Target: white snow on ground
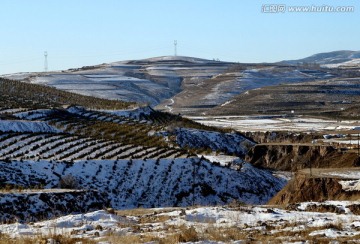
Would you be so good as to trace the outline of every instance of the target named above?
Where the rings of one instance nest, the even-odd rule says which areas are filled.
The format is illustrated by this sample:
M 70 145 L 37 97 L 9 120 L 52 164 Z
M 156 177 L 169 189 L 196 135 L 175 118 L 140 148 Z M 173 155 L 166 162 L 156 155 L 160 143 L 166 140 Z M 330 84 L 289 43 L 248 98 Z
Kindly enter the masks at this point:
M 344 170 L 331 172 L 327 172 L 321 173 L 321 176 L 325 176 L 336 177 L 343 179 L 339 181 L 339 184 L 341 184 L 343 190 L 348 191 L 360 191 L 360 169 L 356 168 L 355 168 L 350 171 L 351 170 Z
M 294 117 L 294 118 L 279 116 L 219 116 L 221 117 L 213 116 L 207 117 L 188 117 L 194 120 L 205 125 L 229 128 L 232 128 L 239 131 L 264 131 L 262 132 L 271 131 L 323 131 L 346 130 L 351 130 L 360 125 L 360 121 L 343 121 L 339 122 L 332 120 L 327 120 L 311 118 Z
M 42 121 L 24 121 L 4 120 L 0 120 L 0 131 L 5 132 L 11 132 L 9 131 L 16 132 L 36 132 L 53 133 L 57 133 L 61 132 L 60 130 L 53 127 Z
M 326 176 L 337 177 L 347 179 L 360 179 L 360 169 L 356 168 L 354 168 L 350 171 L 342 170 L 341 171 L 327 172 L 321 173 L 322 176 Z
M 185 77 L 208 78 L 212 76 L 223 72 L 229 65 L 225 63 L 219 63 L 211 61 L 188 57 L 178 57 L 166 56 L 143 60 L 139 60 L 116 62 L 95 67 L 92 69 L 82 69 L 60 72 L 17 74 L 8 75 L 7 78 L 19 79 L 20 77 L 27 78 L 31 75 L 30 82 L 48 85 L 64 90 L 80 94 L 110 99 L 117 99 L 127 101 L 132 101 L 142 103 L 149 103 L 155 106 L 165 99 L 169 99 L 181 90 L 181 79 Z
M 37 110 L 33 110 L 24 112 L 14 113 L 13 115 L 20 119 L 33 120 L 46 116 L 50 113 L 54 111 L 50 109 L 39 109 Z
M 342 189 L 346 191 L 360 191 L 360 180 L 351 180 L 347 181 L 340 181 L 338 182 L 342 185 Z
M 15 237 L 23 236 L 55 234 L 65 234 L 75 237 L 91 238 L 99 241 L 110 232 L 117 234 L 137 235 L 142 232 L 136 233 L 133 232 L 131 227 L 146 228 L 148 233 L 152 233 L 156 236 L 162 235 L 167 228 L 166 226 L 182 226 L 193 227 L 199 232 L 205 231 L 209 228 L 234 227 L 242 231 L 262 230 L 271 234 L 276 234 L 282 230 L 290 233 L 311 228 L 313 229 L 308 236 L 319 236 L 324 234 L 329 238 L 335 238 L 341 236 L 352 236 L 359 235 L 360 215 L 354 215 L 347 211 L 341 214 L 323 212 L 291 211 L 283 209 L 261 206 L 255 207 L 249 206 L 245 206 L 235 209 L 224 207 L 198 207 L 180 211 L 176 209 L 164 209 L 158 208 L 153 216 L 168 216 L 169 220 L 154 222 L 149 225 L 144 225 L 139 222 L 140 217 L 126 216 L 118 216 L 110 214 L 103 210 L 82 214 L 69 215 L 47 221 L 37 222 L 33 224 L 20 224 L 20 223 L 0 225 L 0 232 Z M 334 201 L 322 203 L 310 203 L 313 204 L 330 204 L 345 208 L 349 205 L 354 204 L 359 204 L 359 202 L 349 202 Z M 334 229 L 340 222 L 342 229 Z M 304 203 L 301 207 L 305 208 L 308 203 Z M 98 232 L 99 237 L 96 237 L 95 232 Z M 102 228 L 95 228 L 100 225 Z
M 194 129 L 182 128 L 178 128 L 173 132 L 176 136 L 176 140 L 178 144 L 182 147 L 188 146 L 195 148 L 210 148 L 215 151 L 218 150 L 225 152 L 229 154 L 235 153 L 237 155 L 245 155 L 248 151 L 255 144 L 249 140 L 239 133 L 224 133 Z
M 143 107 L 140 107 L 132 109 L 120 110 L 94 110 L 97 111 L 103 112 L 107 113 L 122 117 L 130 118 L 134 119 L 139 120 L 141 115 L 149 115 L 153 110 L 151 107 L 147 106 Z M 81 108 L 83 107 L 76 106 L 72 106 L 67 109 L 68 112 L 85 116 L 90 112 L 92 111 L 92 110 Z
M 344 134 L 330 135 L 324 135 L 325 140 L 324 138 L 323 142 L 330 143 L 335 143 L 351 145 L 356 145 L 359 143 L 358 139 L 359 139 L 357 131 L 354 128 L 354 132 Z
M 170 111 L 168 112 L 172 112 L 173 109 L 172 106 L 174 103 L 174 101 L 171 97 L 170 102 L 170 103 L 164 106 Z
M 140 119 L 140 116 L 141 114 L 148 115 L 153 111 L 151 107 L 145 106 L 147 107 L 142 107 L 130 110 L 113 110 L 115 111 L 108 110 L 103 110 L 101 111 L 105 112 L 119 116 L 128 117 L 135 119 Z
M 35 73 L 23 72 L 19 72 L 21 73 L 18 73 L 4 74 L 0 76 L 2 77 L 14 80 L 23 80 L 30 77 L 30 76 L 34 74 Z
M 18 108 L 14 109 L 4 109 L 0 110 L 0 114 L 11 114 L 24 111 L 29 110 L 26 108 Z
M 231 163 L 239 163 L 243 162 L 239 157 L 226 155 L 198 155 L 198 157 L 203 157 L 210 161 L 211 162 L 216 163 L 220 163 L 220 165 L 225 166 Z
M 212 61 L 204 59 L 194 57 L 182 56 L 159 56 L 161 57 L 156 57 L 140 60 L 143 61 L 148 61 L 152 62 L 163 61 L 175 61 L 179 60 L 184 61 L 196 63 L 203 63 L 212 62 Z
M 4 233 L 8 234 L 12 237 L 36 235 L 47 235 L 56 234 L 69 235 L 70 233 L 76 231 L 85 232 L 87 233 L 80 236 L 85 237 L 93 236 L 95 231 L 95 227 L 101 225 L 106 231 L 101 231 L 103 236 L 111 230 L 109 229 L 117 228 L 117 225 L 121 223 L 121 217 L 114 215 L 110 214 L 103 210 L 83 214 L 69 215 L 58 218 L 51 220 L 39 222 L 32 224 L 20 224 L 20 223 L 0 225 L 0 233 Z
M 338 208 L 339 209 L 343 210 L 344 213 L 351 213 L 350 209 L 348 207 L 349 205 L 358 204 L 360 203 L 360 202 L 356 201 L 342 201 L 328 200 L 330 201 L 318 202 L 303 202 L 298 204 L 300 205 L 296 208 L 299 210 L 305 211 L 307 208 L 307 207 L 315 205 L 316 206 L 334 206 Z
M 321 67 L 332 68 L 337 68 L 341 66 L 356 66 L 360 64 L 360 58 L 356 58 L 354 59 L 349 61 L 333 64 L 325 64 L 321 65 Z

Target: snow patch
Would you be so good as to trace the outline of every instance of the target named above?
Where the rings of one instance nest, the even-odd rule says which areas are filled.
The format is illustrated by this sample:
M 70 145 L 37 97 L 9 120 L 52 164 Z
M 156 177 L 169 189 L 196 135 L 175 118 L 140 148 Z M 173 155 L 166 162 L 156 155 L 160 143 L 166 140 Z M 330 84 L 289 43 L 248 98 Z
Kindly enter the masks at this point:
M 0 120 L 0 131 L 5 132 L 31 132 L 36 133 L 40 132 L 47 133 L 58 133 L 62 132 L 62 131 L 54 127 L 49 125 L 45 122 L 41 121 L 28 121 L 8 120 Z

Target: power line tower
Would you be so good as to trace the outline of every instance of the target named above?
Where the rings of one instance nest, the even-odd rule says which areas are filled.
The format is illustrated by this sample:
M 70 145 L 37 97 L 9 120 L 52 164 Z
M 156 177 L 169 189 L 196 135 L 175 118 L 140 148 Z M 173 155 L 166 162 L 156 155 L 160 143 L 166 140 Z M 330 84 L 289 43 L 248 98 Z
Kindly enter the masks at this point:
M 48 70 L 48 63 L 47 58 L 48 54 L 46 50 L 44 53 L 44 59 L 45 57 L 44 62 L 44 71 L 47 72 Z
M 177 56 L 177 40 L 174 40 L 174 56 Z

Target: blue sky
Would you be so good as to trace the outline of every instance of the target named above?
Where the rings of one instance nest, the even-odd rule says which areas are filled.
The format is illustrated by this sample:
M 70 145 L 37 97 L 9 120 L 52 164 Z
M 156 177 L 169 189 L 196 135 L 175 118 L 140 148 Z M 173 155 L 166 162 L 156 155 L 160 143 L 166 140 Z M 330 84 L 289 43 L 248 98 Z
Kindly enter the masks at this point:
M 360 1 L 340 0 L 327 1 L 253 0 L 107 0 L 0 0 L 0 74 L 29 71 L 42 71 L 44 66 L 44 51 L 48 52 L 49 70 L 57 70 L 115 61 L 153 57 L 173 54 L 173 41 L 178 40 L 178 54 L 210 59 L 217 58 L 225 61 L 248 62 L 268 62 L 302 58 L 316 53 L 337 50 L 360 50 Z M 351 13 L 261 13 L 262 6 L 268 4 L 284 4 L 288 6 L 312 5 L 355 6 L 355 11 Z

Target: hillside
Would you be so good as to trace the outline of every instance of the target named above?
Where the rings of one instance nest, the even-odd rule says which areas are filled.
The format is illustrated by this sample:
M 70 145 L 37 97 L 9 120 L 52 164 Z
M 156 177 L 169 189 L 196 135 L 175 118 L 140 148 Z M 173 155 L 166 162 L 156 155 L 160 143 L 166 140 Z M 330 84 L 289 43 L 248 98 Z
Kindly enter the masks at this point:
M 260 64 L 237 64 L 220 74 L 205 80 L 199 83 L 194 83 L 184 84 L 183 90 L 172 98 L 161 103 L 157 108 L 174 113 L 178 113 L 195 116 L 212 114 L 213 109 L 220 109 L 230 103 L 239 96 L 246 94 L 250 91 L 256 90 L 260 88 L 283 84 L 301 83 L 322 79 L 333 78 L 336 74 L 323 70 L 311 70 L 307 68 L 301 68 L 284 65 Z M 239 114 L 243 114 L 240 108 L 239 113 L 234 113 L 229 115 Z
M 342 118 L 357 119 L 358 115 L 359 94 L 360 80 L 357 78 L 339 78 L 329 80 L 290 84 L 283 84 L 274 86 L 270 86 L 252 90 L 237 96 L 231 101 L 221 106 L 215 108 L 209 113 L 213 115 L 252 115 L 256 114 L 269 115 L 291 115 L 292 109 L 296 115 L 303 115 L 327 117 L 334 118 L 338 117 Z
M 183 84 L 189 82 L 200 82 L 205 79 L 221 73 L 233 64 L 230 63 L 213 61 L 194 58 L 177 56 L 178 57 L 167 56 L 142 60 L 132 60 L 67 70 L 60 72 L 36 73 L 19 74 L 7 75 L 6 78 L 13 79 L 24 80 L 31 83 L 42 84 L 79 94 L 101 98 L 125 101 L 135 102 L 143 104 L 147 103 L 153 106 L 158 104 L 162 101 L 171 97 L 181 91 Z
M 337 86 L 342 90 L 348 89 L 347 83 L 356 86 L 350 78 L 360 77 L 360 73 L 356 67 L 358 52 L 350 51 L 337 51 L 337 52 L 318 54 L 305 59 L 269 64 L 234 63 L 179 56 L 167 56 L 138 60 L 121 61 L 112 63 L 72 69 L 59 72 L 35 73 L 22 73 L 3 76 L 9 79 L 21 80 L 28 83 L 41 84 L 79 94 L 101 98 L 148 104 L 162 111 L 192 116 L 221 114 L 236 115 L 266 113 L 276 113 L 285 111 L 298 110 L 305 106 L 306 112 L 310 110 L 315 111 L 321 109 L 331 112 L 338 111 L 339 106 L 326 106 L 348 100 L 336 100 L 331 91 Z M 246 101 L 249 93 L 256 95 L 259 89 L 267 93 L 258 95 L 265 99 L 264 104 L 253 103 L 245 109 L 243 97 Z M 281 88 L 292 90 L 287 96 L 278 93 Z M 278 99 L 268 103 L 268 96 Z M 321 115 L 328 117 L 328 112 Z M 110 104 L 106 107 L 112 109 Z M 355 106 L 357 101 L 353 101 Z M 235 107 L 240 107 L 236 111 Z M 293 99 L 292 94 L 296 95 Z
M 217 165 L 196 157 L 185 159 L 163 159 L 157 160 L 153 159 L 141 160 L 89 160 L 72 162 L 60 161 L 22 161 L 0 162 L 1 172 L 0 171 L 1 185 L 12 185 L 25 188 L 41 185 L 46 189 L 58 188 L 61 179 L 71 176 L 79 189 L 92 189 L 107 195 L 110 202 L 109 206 L 117 209 L 143 207 L 188 206 L 196 204 L 205 205 L 213 205 L 230 203 L 231 201 L 236 200 L 251 204 L 265 203 L 285 185 L 286 181 L 275 177 L 268 171 L 257 169 L 246 163 L 236 168 Z
M 157 111 L 147 106 L 143 107 L 114 110 L 111 106 L 133 106 L 129 103 L 93 98 L 62 91 L 44 86 L 18 82 L 19 81 L 1 80 L 9 92 L 0 94 L 8 103 L 2 103 L 0 126 L 0 188 L 3 192 L 0 198 L 4 200 L 2 208 L 4 212 L 11 210 L 11 214 L 4 217 L 6 221 L 13 221 L 17 218 L 28 221 L 29 217 L 40 219 L 78 211 L 84 205 L 82 212 L 107 207 L 112 207 L 117 209 L 143 207 L 188 206 L 196 204 L 207 205 L 225 204 L 235 200 L 247 203 L 265 203 L 283 187 L 287 180 L 275 176 L 269 171 L 255 168 L 241 159 L 255 143 L 240 133 L 202 125 L 177 115 Z M 79 206 L 70 205 L 75 193 L 69 189 L 78 189 Z M 214 156 L 218 153 L 239 156 L 223 162 L 224 155 Z M 25 201 L 16 209 L 9 201 Z M 70 106 L 64 103 L 73 101 L 76 103 Z M 54 199 L 54 205 L 50 204 L 47 199 Z M 34 188 L 41 193 L 33 193 Z M 38 215 L 30 216 L 38 210 Z M 59 188 L 66 188 L 59 193 Z M 23 211 L 24 205 L 29 210 Z M 88 201 L 90 205 L 86 205 L 84 201 Z M 213 158 L 210 162 L 206 157 Z M 51 213 L 46 212 L 51 209 Z
M 302 59 L 282 61 L 281 63 L 291 64 L 295 65 L 299 63 L 315 63 L 323 65 L 330 64 L 339 64 L 351 61 L 360 58 L 360 51 L 340 50 L 342 51 L 337 51 L 322 53 L 315 54 L 311 56 Z
M 91 108 L 116 109 L 122 109 L 130 107 L 136 104 L 126 102 L 95 98 L 90 96 L 85 96 L 67 92 L 42 85 L 32 84 L 1 78 L 0 79 L 0 100 L 1 102 L 0 109 L 39 108 L 62 107 L 60 106 L 75 104 Z

